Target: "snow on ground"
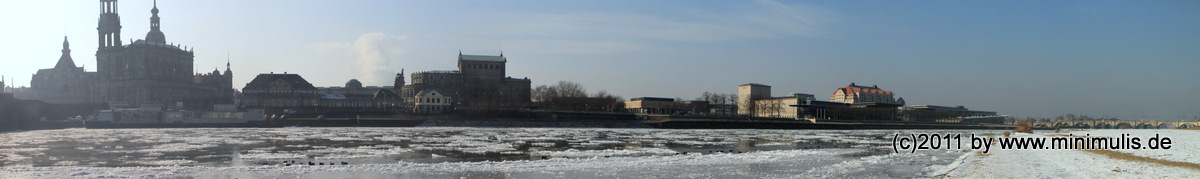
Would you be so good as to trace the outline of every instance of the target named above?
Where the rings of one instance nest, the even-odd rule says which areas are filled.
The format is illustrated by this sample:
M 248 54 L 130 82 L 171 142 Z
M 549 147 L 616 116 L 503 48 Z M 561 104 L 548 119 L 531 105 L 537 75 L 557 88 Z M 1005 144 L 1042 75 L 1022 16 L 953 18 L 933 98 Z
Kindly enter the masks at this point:
M 1109 129 L 1107 130 L 1097 130 L 1075 131 L 1070 132 L 1075 136 L 1088 135 L 1095 137 L 1110 137 L 1119 138 L 1123 134 L 1128 134 L 1140 138 L 1142 147 L 1147 147 L 1148 140 L 1157 134 L 1160 138 L 1165 137 L 1169 137 L 1172 143 L 1170 149 L 1160 149 L 1156 150 L 1150 149 L 1124 149 L 1114 150 L 1120 152 L 1129 153 L 1138 156 L 1167 160 L 1200 164 L 1200 130 L 1159 129 L 1129 130 L 1115 130 Z
M 1200 171 L 1180 167 L 1159 165 L 1151 163 L 1116 159 L 1107 156 L 1079 150 L 997 150 L 998 146 L 994 146 L 987 154 L 977 151 L 964 154 L 960 163 L 949 165 L 936 175 L 952 178 L 1193 178 L 1200 175 Z M 1152 130 L 1123 130 L 1117 132 L 1142 133 L 1151 133 L 1158 132 L 1176 134 L 1192 133 L 1188 131 Z M 1196 148 L 1185 149 L 1181 145 L 1180 150 L 1170 151 L 1171 155 L 1165 156 L 1193 155 Z M 1048 137 L 1041 134 L 1015 134 L 1011 137 Z M 1076 134 L 1091 133 L 1108 133 L 1105 131 L 1101 132 L 1077 131 Z M 1130 152 L 1123 150 L 1117 150 L 1121 152 Z

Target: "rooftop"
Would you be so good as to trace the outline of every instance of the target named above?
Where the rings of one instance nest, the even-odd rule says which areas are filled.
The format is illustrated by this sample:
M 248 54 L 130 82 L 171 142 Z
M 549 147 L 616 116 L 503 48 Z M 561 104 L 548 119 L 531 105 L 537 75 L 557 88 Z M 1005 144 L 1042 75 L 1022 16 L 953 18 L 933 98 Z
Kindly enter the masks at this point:
M 270 88 L 272 83 L 281 82 L 289 85 L 293 89 L 316 89 L 313 85 L 297 74 L 277 74 L 271 73 L 269 74 L 260 74 L 256 77 L 244 87 L 245 89 L 264 88 Z
M 416 72 L 420 74 L 429 73 L 460 73 L 460 71 L 456 70 L 429 70 L 431 71 L 426 71 Z
M 496 62 L 506 62 L 506 58 L 501 55 L 502 56 L 498 56 L 476 55 L 462 55 L 460 54 L 459 58 L 460 60 L 469 61 L 475 61 Z
M 676 101 L 672 98 L 651 97 L 650 97 L 640 97 L 636 98 L 633 98 L 629 101 L 658 101 L 672 102 Z
M 746 83 L 748 84 L 738 85 L 741 86 L 759 86 L 770 87 L 770 86 L 757 83 Z

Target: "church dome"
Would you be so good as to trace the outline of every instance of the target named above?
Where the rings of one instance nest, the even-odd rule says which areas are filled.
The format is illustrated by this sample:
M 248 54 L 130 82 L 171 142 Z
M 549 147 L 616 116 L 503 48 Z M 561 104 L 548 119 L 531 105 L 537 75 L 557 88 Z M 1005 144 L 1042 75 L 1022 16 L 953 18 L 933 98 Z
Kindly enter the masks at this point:
M 165 44 L 165 34 L 157 29 L 154 29 L 147 33 L 146 38 L 145 36 L 146 41 L 158 43 L 163 44 Z
M 362 88 L 362 84 L 359 80 L 355 79 L 352 79 L 346 83 L 345 86 L 347 88 Z
M 151 10 L 152 14 L 151 21 L 150 25 L 151 29 L 147 34 L 145 38 L 146 41 L 151 42 L 162 44 L 166 44 L 164 33 L 160 31 L 160 18 L 158 15 L 159 10 L 157 9 L 156 0 L 153 9 Z

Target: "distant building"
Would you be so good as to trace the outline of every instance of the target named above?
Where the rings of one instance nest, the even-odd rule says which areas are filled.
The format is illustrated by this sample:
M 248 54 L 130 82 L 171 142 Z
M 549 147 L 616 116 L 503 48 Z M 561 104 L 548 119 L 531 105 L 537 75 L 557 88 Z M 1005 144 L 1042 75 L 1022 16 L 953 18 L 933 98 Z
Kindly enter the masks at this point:
M 865 104 L 869 103 L 898 105 L 903 106 L 904 102 L 903 98 L 896 99 L 891 91 L 882 90 L 876 86 L 867 87 L 865 86 L 859 86 L 852 83 L 851 84 L 836 90 L 830 97 L 829 101 L 851 104 Z
M 320 95 L 318 95 L 318 89 L 297 74 L 260 74 L 257 76 L 242 89 L 242 95 L 239 102 L 239 106 L 246 108 L 289 108 L 314 107 L 319 105 Z
M 771 94 L 770 87 L 766 85 L 755 83 L 747 83 L 749 84 L 738 85 L 738 97 L 737 101 L 738 105 L 738 114 L 746 115 L 747 114 L 751 114 L 751 108 L 753 107 L 751 101 L 764 98 L 769 98 Z
M 93 86 L 96 79 L 96 72 L 86 72 L 83 67 L 76 67 L 74 62 L 70 55 L 69 43 L 64 36 L 62 54 L 54 68 L 44 69 L 40 69 L 33 76 L 31 80 L 31 86 L 33 95 L 37 100 L 41 100 L 48 103 L 61 104 L 91 103 L 95 101 L 94 98 Z
M 138 107 L 160 107 L 194 109 L 211 109 L 216 104 L 233 104 L 232 72 L 227 61 L 225 73 L 216 70 L 206 74 L 194 73 L 194 51 L 176 44 L 167 43 L 164 35 L 160 28 L 160 19 L 156 5 L 151 9 L 150 30 L 144 38 L 127 44 L 122 42 L 120 17 L 117 12 L 117 0 L 101 0 L 101 12 L 97 29 L 99 46 L 96 52 L 97 72 L 87 72 L 81 67 L 76 67 L 70 55 L 69 45 L 64 38 L 63 53 L 54 68 L 39 70 L 31 79 L 31 89 L 20 96 L 52 103 L 106 103 L 115 108 Z
M 239 105 L 244 108 L 257 108 L 268 109 L 267 112 L 290 111 L 312 113 L 373 112 L 397 112 L 405 108 L 403 98 L 393 92 L 390 88 L 370 86 L 365 88 L 357 79 L 352 79 L 346 83 L 346 87 L 325 87 L 319 88 L 314 86 L 298 74 L 271 74 L 260 74 L 243 88 L 242 95 L 239 99 Z
M 814 101 L 813 95 L 800 93 L 794 93 L 788 96 L 771 97 L 771 86 L 754 83 L 750 83 L 738 86 L 738 114 L 743 115 L 757 117 L 788 118 L 792 118 L 799 119 L 804 117 L 803 110 L 797 107 L 807 101 Z
M 442 91 L 435 89 L 427 89 L 423 90 L 413 97 L 414 104 L 413 113 L 441 113 L 446 112 L 451 110 L 453 98 L 446 93 Z
M 966 122 L 970 123 L 987 122 L 997 122 L 995 121 L 972 121 L 972 119 L 978 120 L 983 119 L 987 119 L 994 120 L 998 119 L 1002 120 L 1004 118 L 991 111 L 985 111 L 971 110 L 963 106 L 947 107 L 949 106 L 923 105 L 914 105 L 905 117 L 912 121 L 924 121 L 947 122 Z
M 362 112 L 371 111 L 390 111 L 395 112 L 400 110 L 404 105 L 403 98 L 394 92 L 392 88 L 373 86 L 364 87 L 361 82 L 356 79 L 352 79 L 345 83 L 345 87 L 321 87 L 317 88 L 321 98 L 318 106 L 325 108 L 338 108 L 351 109 Z
M 747 104 L 748 107 L 753 108 L 747 110 L 754 110 L 748 114 L 753 114 L 754 117 L 789 118 L 797 118 L 798 111 L 795 105 L 800 101 L 804 99 L 804 96 L 792 95 L 794 96 L 786 96 L 762 98 L 752 101 L 751 104 Z
M 429 71 L 413 73 L 411 77 L 412 84 L 404 85 L 403 74 L 397 74 L 395 87 L 399 89 L 401 97 L 410 97 L 408 103 L 414 104 L 419 102 L 416 97 L 422 92 L 429 90 L 441 91 L 452 100 L 448 104 L 455 107 L 473 107 L 477 108 L 490 107 L 519 106 L 530 102 L 531 81 L 527 78 L 513 78 L 505 76 L 507 59 L 503 55 L 497 56 L 475 55 L 464 55 L 460 53 L 458 57 L 458 70 L 449 70 Z
M 3 76 L 0 76 L 0 93 L 12 93 L 11 90 L 11 88 L 6 84 Z M 11 97 L 11 94 L 8 96 Z
M 96 86 L 99 100 L 118 107 L 153 106 L 157 105 L 183 103 L 191 108 L 204 109 L 211 108 L 213 104 L 231 104 L 233 96 L 232 75 L 228 62 L 225 75 L 216 70 L 207 74 L 196 74 L 194 68 L 194 51 L 166 41 L 160 25 L 159 11 L 156 5 L 151 9 L 150 30 L 143 39 L 127 44 L 122 43 L 120 36 L 122 26 L 116 10 L 116 0 L 101 0 L 103 9 L 99 21 L 99 47 L 96 54 L 97 60 L 97 71 L 99 80 Z
M 781 118 L 788 118 L 800 120 L 834 119 L 840 117 L 837 112 L 852 108 L 861 108 L 874 107 L 878 105 L 861 105 L 856 107 L 851 104 L 831 101 L 818 101 L 813 94 L 795 93 L 785 96 L 771 96 L 771 86 L 754 83 L 739 85 L 738 95 L 739 97 L 737 107 L 739 115 L 758 117 Z
M 626 111 L 638 114 L 674 114 L 675 112 L 684 110 L 684 106 L 680 103 L 678 103 L 672 98 L 647 97 L 631 98 L 630 101 L 625 102 Z

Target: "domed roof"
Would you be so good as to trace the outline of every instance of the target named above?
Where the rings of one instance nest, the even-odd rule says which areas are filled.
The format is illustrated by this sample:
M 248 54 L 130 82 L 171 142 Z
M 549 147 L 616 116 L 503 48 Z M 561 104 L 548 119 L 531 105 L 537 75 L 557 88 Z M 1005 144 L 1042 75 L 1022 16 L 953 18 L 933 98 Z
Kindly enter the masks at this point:
M 348 88 L 362 88 L 362 84 L 359 80 L 355 79 L 352 79 L 347 82 L 346 81 L 345 87 Z
M 147 34 L 145 38 L 147 42 L 153 42 L 158 43 L 165 44 L 165 37 L 164 33 L 157 29 L 154 29 L 147 33 Z
M 151 30 L 147 34 L 145 38 L 146 41 L 164 44 L 166 43 L 165 39 L 165 35 L 160 30 L 160 19 L 158 15 L 159 9 L 158 11 L 156 4 L 156 0 L 154 6 L 151 12 L 152 12 L 151 23 Z

